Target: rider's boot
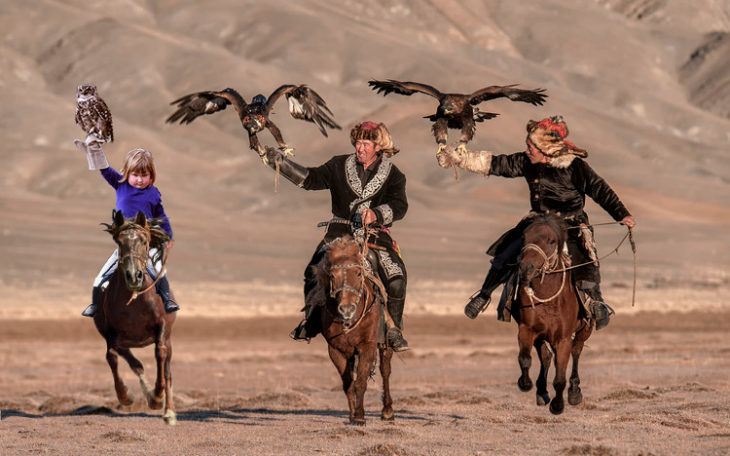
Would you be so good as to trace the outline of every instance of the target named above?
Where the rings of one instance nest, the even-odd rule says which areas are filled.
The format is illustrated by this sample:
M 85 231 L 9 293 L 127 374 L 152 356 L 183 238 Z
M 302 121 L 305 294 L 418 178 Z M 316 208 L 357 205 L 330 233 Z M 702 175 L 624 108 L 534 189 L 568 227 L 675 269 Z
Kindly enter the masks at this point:
M 88 306 L 82 311 L 82 316 L 89 317 L 93 317 L 96 313 L 99 305 L 101 305 L 101 300 L 102 290 L 100 286 L 96 286 L 92 288 L 92 303 Z
M 487 275 L 480 291 L 474 294 L 466 305 L 464 311 L 465 315 L 470 319 L 474 319 L 487 308 L 491 300 L 491 295 L 494 290 L 507 279 L 509 271 L 504 271 L 492 265 Z
M 161 298 L 163 302 L 166 314 L 172 313 L 181 310 L 179 306 L 171 296 L 170 288 L 169 283 L 166 276 L 162 276 L 155 284 L 156 291 Z
M 405 298 L 393 298 L 389 297 L 387 303 L 388 311 L 392 319 L 395 326 L 388 329 L 386 338 L 387 340 L 387 344 L 396 352 L 401 352 L 409 349 L 408 343 L 402 334 L 403 324 L 402 320 L 404 307 Z
M 585 291 L 590 298 L 590 302 L 589 309 L 595 321 L 595 326 L 596 330 L 602 329 L 609 324 L 610 316 L 615 313 L 613 309 L 605 303 L 598 283 L 585 280 L 583 280 L 578 283 L 579 288 Z
M 297 340 L 304 340 L 308 341 L 321 332 L 320 306 L 315 306 L 309 305 L 305 307 L 305 318 L 289 334 L 292 339 Z

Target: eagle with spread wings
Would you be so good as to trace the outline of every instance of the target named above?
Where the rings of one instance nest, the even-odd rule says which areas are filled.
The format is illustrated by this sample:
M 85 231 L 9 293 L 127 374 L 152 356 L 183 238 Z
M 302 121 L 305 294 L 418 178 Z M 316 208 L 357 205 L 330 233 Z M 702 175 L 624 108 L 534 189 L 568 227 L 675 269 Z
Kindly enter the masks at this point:
M 174 123 L 178 121 L 182 124 L 187 124 L 203 114 L 212 114 L 225 109 L 228 105 L 232 105 L 238 114 L 243 128 L 248 132 L 250 148 L 258 153 L 262 158 L 266 152 L 256 135 L 266 127 L 275 139 L 282 151 L 287 154 L 291 153 L 293 149 L 286 145 L 280 130 L 269 118 L 275 103 L 285 94 L 292 117 L 314 123 L 323 135 L 327 137 L 326 127 L 332 129 L 342 129 L 334 120 L 332 113 L 320 95 L 305 85 L 282 85 L 271 93 L 268 99 L 263 95 L 259 94 L 253 97 L 249 104 L 235 89 L 227 88 L 221 91 L 208 91 L 193 93 L 182 97 L 169 104 L 177 105 L 178 109 L 166 119 L 166 123 Z
M 433 122 L 432 131 L 436 140 L 439 145 L 437 153 L 441 152 L 446 146 L 448 135 L 448 129 L 461 129 L 461 136 L 458 148 L 466 149 L 466 143 L 472 139 L 476 129 L 476 123 L 496 117 L 497 113 L 479 111 L 478 105 L 483 102 L 497 98 L 505 97 L 513 101 L 519 101 L 529 103 L 533 105 L 542 105 L 547 96 L 544 89 L 527 90 L 518 88 L 514 85 L 485 87 L 470 94 L 450 93 L 443 93 L 430 85 L 414 82 L 403 82 L 389 79 L 384 81 L 370 79 L 369 84 L 373 90 L 385 96 L 394 93 L 409 96 L 417 92 L 432 96 L 440 102 L 436 113 L 425 117 Z

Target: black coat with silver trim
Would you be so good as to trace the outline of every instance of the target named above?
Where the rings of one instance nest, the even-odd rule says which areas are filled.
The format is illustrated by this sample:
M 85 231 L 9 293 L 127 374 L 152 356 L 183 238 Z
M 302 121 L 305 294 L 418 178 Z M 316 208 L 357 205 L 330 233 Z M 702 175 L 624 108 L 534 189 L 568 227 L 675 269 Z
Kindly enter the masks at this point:
M 368 182 L 363 185 L 358 175 L 356 167 L 356 158 L 354 154 L 336 156 L 319 167 L 307 168 L 309 174 L 301 187 L 308 190 L 320 190 L 329 189 L 331 194 L 332 213 L 335 217 L 350 220 L 354 214 L 361 212 L 363 208 L 370 208 L 376 215 L 378 224 L 388 227 L 394 222 L 403 218 L 408 208 L 405 188 L 406 182 L 405 176 L 387 157 L 383 157 L 377 169 Z M 333 230 L 337 230 L 336 224 L 332 224 L 328 230 L 328 235 Z

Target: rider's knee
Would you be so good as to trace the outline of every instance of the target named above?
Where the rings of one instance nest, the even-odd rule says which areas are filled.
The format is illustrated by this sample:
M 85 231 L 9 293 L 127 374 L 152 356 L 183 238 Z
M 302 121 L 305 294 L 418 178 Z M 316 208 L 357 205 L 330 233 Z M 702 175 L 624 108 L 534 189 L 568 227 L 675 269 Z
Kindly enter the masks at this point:
M 398 276 L 390 280 L 387 284 L 387 292 L 389 297 L 395 299 L 404 298 L 406 290 L 406 281 L 404 277 Z

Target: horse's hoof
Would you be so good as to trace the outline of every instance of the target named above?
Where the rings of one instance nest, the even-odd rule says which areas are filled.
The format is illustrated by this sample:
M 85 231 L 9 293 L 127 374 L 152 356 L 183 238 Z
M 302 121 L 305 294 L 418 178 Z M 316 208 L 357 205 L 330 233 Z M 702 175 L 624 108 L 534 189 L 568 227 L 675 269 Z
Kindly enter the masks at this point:
M 564 404 L 563 401 L 558 401 L 556 397 L 556 400 L 553 400 L 550 404 L 549 408 L 551 413 L 555 415 L 559 415 L 559 414 L 563 413 L 564 408 Z
M 366 420 L 363 418 L 355 418 L 350 420 L 351 424 L 358 426 L 363 426 L 366 424 Z
M 168 410 L 163 416 L 163 420 L 167 425 L 172 426 L 176 425 L 177 421 L 176 418 L 176 414 L 173 410 Z
M 543 393 L 545 394 L 537 394 L 536 401 L 537 405 L 539 406 L 543 406 L 549 404 L 551 399 L 548 393 Z
M 157 410 L 162 408 L 163 403 L 161 399 L 151 398 L 148 401 L 148 405 L 150 409 Z
M 386 421 L 394 421 L 394 413 L 392 409 L 388 410 L 383 410 L 381 414 L 381 420 Z
M 519 389 L 524 392 L 530 391 L 533 385 L 532 380 L 528 377 L 520 377 L 517 382 Z
M 125 406 L 129 406 L 133 404 L 134 400 L 134 398 L 132 394 L 131 394 L 128 389 L 123 396 L 118 396 L 118 398 L 120 405 Z
M 578 405 L 582 402 L 583 396 L 582 398 L 582 394 L 580 391 L 574 392 L 570 392 L 569 390 L 568 395 L 568 400 L 569 404 L 573 406 Z

